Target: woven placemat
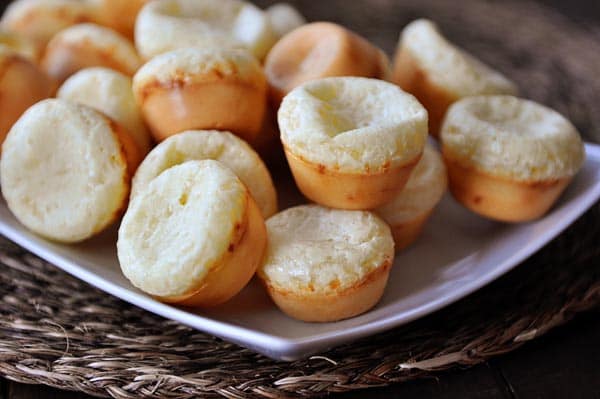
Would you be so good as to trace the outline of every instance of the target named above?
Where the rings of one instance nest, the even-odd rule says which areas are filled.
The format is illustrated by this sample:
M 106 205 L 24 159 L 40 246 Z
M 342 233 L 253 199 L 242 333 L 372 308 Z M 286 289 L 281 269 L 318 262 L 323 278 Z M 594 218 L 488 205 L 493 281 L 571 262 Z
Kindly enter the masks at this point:
M 433 315 L 403 327 L 293 363 L 278 362 L 124 303 L 75 279 L 2 238 L 0 244 L 0 374 L 12 380 L 86 392 L 91 395 L 131 398 L 140 396 L 190 398 L 197 396 L 239 398 L 306 397 L 383 385 L 411 379 L 437 370 L 478 363 L 489 357 L 512 350 L 582 312 L 600 304 L 600 207 L 595 206 L 559 237 L 517 269 L 477 293 Z M 311 20 L 326 19 L 341 22 L 367 36 L 391 53 L 401 26 L 417 16 L 427 16 L 438 21 L 451 38 L 516 80 L 523 87 L 523 95 L 555 107 L 572 119 L 589 141 L 599 139 L 600 118 L 595 109 L 600 82 L 596 75 L 600 59 L 600 37 L 534 3 L 516 2 L 384 0 L 315 2 L 308 0 L 296 3 Z

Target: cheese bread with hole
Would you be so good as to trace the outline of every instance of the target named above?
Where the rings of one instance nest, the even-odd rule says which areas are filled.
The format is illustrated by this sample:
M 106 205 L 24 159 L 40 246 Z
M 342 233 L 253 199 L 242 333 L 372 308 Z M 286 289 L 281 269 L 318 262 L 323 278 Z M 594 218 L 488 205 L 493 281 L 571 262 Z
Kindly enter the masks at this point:
M 407 25 L 401 34 L 394 61 L 394 81 L 405 90 L 415 95 L 429 112 L 429 130 L 433 136 L 438 137 L 441 124 L 447 109 L 454 102 L 467 96 L 505 94 L 513 95 L 517 93 L 517 86 L 501 74 L 450 42 L 443 36 L 436 25 L 429 20 L 419 19 Z
M 101 231 L 115 221 L 127 205 L 131 177 L 140 158 L 135 145 L 126 132 L 104 115 L 90 108 L 63 100 L 49 99 L 37 103 L 28 109 L 12 128 L 3 144 L 0 171 L 2 192 L 9 208 L 16 218 L 31 231 L 52 240 L 69 243 L 82 241 Z
M 136 196 L 140 192 L 155 178 L 164 171 L 176 165 L 192 160 L 212 159 L 220 162 L 234 172 L 247 187 L 265 218 L 269 217 L 277 211 L 277 195 L 269 171 L 255 151 L 241 139 L 228 132 L 216 131 L 186 131 L 170 137 L 162 142 L 153 149 L 140 165 L 134 177 L 132 185 L 132 196 Z
M 156 140 L 161 141 L 174 134 L 191 129 L 211 129 L 231 131 L 251 144 L 261 131 L 267 100 L 267 85 L 261 66 L 247 50 L 185 48 L 159 55 L 141 67 L 134 77 L 133 82 L 134 95 L 144 117 Z
M 213 306 L 225 302 L 239 292 L 251 278 L 262 260 L 267 242 L 265 225 L 259 209 L 244 185 L 231 170 L 214 160 L 185 162 L 168 169 L 154 179 L 133 198 L 120 226 L 117 246 L 120 265 L 123 272 L 133 285 L 162 301 L 188 306 Z
M 150 133 L 144 122 L 133 95 L 132 86 L 132 78 L 112 69 L 101 67 L 93 67 L 80 70 L 66 80 L 57 92 L 57 98 L 77 102 L 89 106 L 102 112 L 124 127 L 131 135 L 143 155 L 149 152 L 152 141 Z
M 157 55 L 177 49 L 190 47 L 227 49 L 236 48 L 245 48 L 261 61 L 276 40 L 276 36 L 271 27 L 268 16 L 261 10 L 249 2 L 238 0 L 158 0 L 147 3 L 141 10 L 136 21 L 135 32 L 135 40 L 136 46 L 141 56 L 147 60 Z
M 430 145 L 427 145 L 419 162 L 414 169 L 402 191 L 390 202 L 374 210 L 380 217 L 390 225 L 394 238 L 396 251 L 400 251 L 415 242 L 421 233 L 427 220 L 447 190 L 447 172 L 441 154 Z
M 427 139 L 427 112 L 415 98 L 395 85 L 380 80 L 354 77 L 335 77 L 308 82 L 295 89 L 284 98 L 278 113 L 278 120 L 285 153 L 297 184 L 304 195 L 313 201 L 332 208 L 355 209 L 372 209 L 391 201 L 403 187 L 415 165 L 419 161 Z
M 264 264 L 259 268 L 258 274 L 274 302 L 283 312 L 296 319 L 313 322 L 330 322 L 355 316 L 372 308 L 380 299 L 386 286 L 394 255 L 394 243 L 389 227 L 378 217 L 367 211 L 334 210 L 314 205 L 305 205 L 288 209 L 273 216 L 266 222 L 269 242 Z
M 539 218 L 548 211 L 581 167 L 585 159 L 585 151 L 581 138 L 573 124 L 556 111 L 531 101 L 509 96 L 477 96 L 463 99 L 450 107 L 441 132 L 443 155 L 448 169 L 450 190 L 457 200 L 476 213 L 497 220 L 511 222 L 522 222 Z

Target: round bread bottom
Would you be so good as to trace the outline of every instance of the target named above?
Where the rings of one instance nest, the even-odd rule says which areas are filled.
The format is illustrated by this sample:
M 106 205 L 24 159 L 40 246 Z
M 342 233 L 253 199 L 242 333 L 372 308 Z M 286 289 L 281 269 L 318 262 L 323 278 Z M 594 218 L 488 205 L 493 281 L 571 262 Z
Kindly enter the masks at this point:
M 385 53 L 364 38 L 339 25 L 328 22 L 315 22 L 299 27 L 276 43 L 265 61 L 265 71 L 270 84 L 270 98 L 274 104 L 279 105 L 284 97 L 296 87 L 310 80 L 329 77 L 345 76 L 369 77 L 387 80 L 390 76 L 390 63 Z
M 411 55 L 402 49 L 399 49 L 395 57 L 393 76 L 393 81 L 397 84 L 404 90 L 414 95 L 428 111 L 429 132 L 433 137 L 438 138 L 443 120 L 446 112 L 450 105 L 459 99 L 433 82 L 429 79 L 426 72 L 421 69 Z
M 218 82 L 196 83 L 187 85 L 174 82 L 170 87 L 150 88 L 148 94 L 142 98 L 140 105 L 146 120 L 155 138 L 159 142 L 172 135 L 189 129 L 224 130 L 232 132 L 252 145 L 261 130 L 266 107 L 266 92 L 242 83 L 216 81 Z
M 496 220 L 506 222 L 524 222 L 536 219 L 544 215 L 552 206 L 573 178 L 560 178 L 552 180 L 526 182 L 507 179 L 490 175 L 471 167 L 465 166 L 444 154 L 444 158 L 448 172 L 450 190 L 456 200 L 472 211 L 483 216 Z
M 433 211 L 427 211 L 410 220 L 394 224 L 390 224 L 391 231 L 395 242 L 395 251 L 398 252 L 406 248 L 415 242 L 421 234 L 426 223 L 432 212 Z
M 301 192 L 309 199 L 319 204 L 338 209 L 359 210 L 372 209 L 389 202 L 400 192 L 408 180 L 412 171 L 420 159 L 420 156 L 406 164 L 385 170 L 381 172 L 356 174 L 346 173 L 330 170 L 325 166 L 307 161 L 291 152 L 288 148 L 284 146 L 286 157 L 295 180 Z
M 182 306 L 199 307 L 208 307 L 217 305 L 225 302 L 241 291 L 241 290 L 250 280 L 263 259 L 266 250 L 267 240 L 267 234 L 262 214 L 252 197 L 248 195 L 246 217 L 237 237 L 237 241 L 230 244 L 228 251 L 216 266 L 211 269 L 198 288 L 186 295 L 175 297 L 157 297 L 161 302 L 174 303 Z
M 265 282 L 266 289 L 274 302 L 282 311 L 293 318 L 308 322 L 332 322 L 356 316 L 369 310 L 378 303 L 384 292 L 393 261 L 389 260 L 368 274 L 363 279 L 352 286 L 338 292 L 326 293 L 312 292 L 308 291 L 301 293 L 278 289 L 272 285 Z

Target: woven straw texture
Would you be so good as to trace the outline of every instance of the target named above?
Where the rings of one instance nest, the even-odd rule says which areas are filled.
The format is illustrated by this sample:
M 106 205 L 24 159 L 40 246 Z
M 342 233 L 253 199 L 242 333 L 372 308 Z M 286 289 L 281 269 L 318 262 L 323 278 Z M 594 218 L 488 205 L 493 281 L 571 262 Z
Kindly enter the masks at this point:
M 600 303 L 600 208 L 596 205 L 567 231 L 511 273 L 473 295 L 433 315 L 406 326 L 293 363 L 276 362 L 247 350 L 146 312 L 88 286 L 7 241 L 0 238 L 0 373 L 10 379 L 117 398 L 150 397 L 192 398 L 196 396 L 238 398 L 309 397 L 388 384 L 415 378 L 442 369 L 475 364 L 489 357 L 512 350 Z M 391 53 L 400 29 L 407 21 L 422 15 L 437 20 L 452 39 L 516 80 L 523 89 L 523 95 L 554 107 L 570 117 L 588 140 L 599 141 L 600 119 L 595 109 L 600 83 L 596 76 L 600 58 L 600 33 L 586 30 L 534 3 L 514 2 L 391 0 L 313 2 L 308 0 L 296 3 L 311 20 L 327 19 L 342 23 L 372 39 Z

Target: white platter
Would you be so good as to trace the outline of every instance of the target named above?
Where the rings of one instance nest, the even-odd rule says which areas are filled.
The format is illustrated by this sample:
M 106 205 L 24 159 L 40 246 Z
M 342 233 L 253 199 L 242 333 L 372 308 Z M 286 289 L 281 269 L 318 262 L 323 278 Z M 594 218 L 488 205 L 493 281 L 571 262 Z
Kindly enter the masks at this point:
M 559 234 L 600 198 L 600 146 L 586 144 L 587 160 L 582 170 L 550 213 L 540 221 L 518 225 L 509 225 L 487 221 L 472 214 L 458 205 L 447 195 L 428 224 L 422 237 L 411 249 L 397 256 L 384 297 L 372 311 L 358 317 L 336 323 L 314 324 L 295 321 L 278 311 L 255 280 L 228 304 L 209 311 L 196 311 L 178 308 L 159 303 L 132 287 L 120 272 L 115 251 L 116 229 L 83 244 L 72 246 L 53 244 L 30 233 L 19 224 L 8 210 L 4 202 L 0 202 L 0 233 L 18 244 L 78 278 L 106 292 L 154 313 L 169 318 L 280 360 L 294 360 L 328 348 L 395 327 L 431 313 L 464 297 L 509 271 Z

